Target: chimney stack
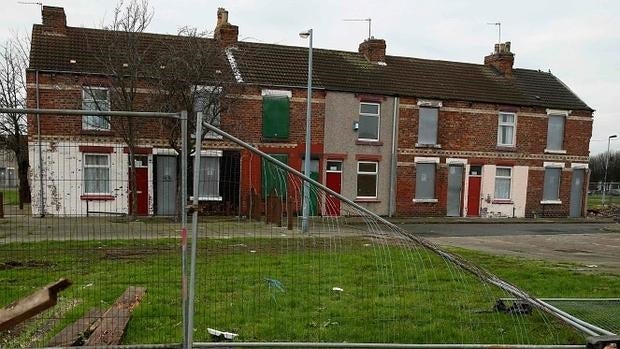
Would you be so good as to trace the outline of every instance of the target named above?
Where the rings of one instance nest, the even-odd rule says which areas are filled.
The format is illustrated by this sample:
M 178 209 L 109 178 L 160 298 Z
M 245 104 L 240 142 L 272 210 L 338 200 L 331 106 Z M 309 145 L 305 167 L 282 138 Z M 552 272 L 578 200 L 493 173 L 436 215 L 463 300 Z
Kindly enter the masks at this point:
M 223 8 L 218 8 L 217 15 L 217 23 L 214 34 L 214 37 L 220 47 L 224 48 L 234 44 L 238 41 L 238 26 L 230 24 L 228 21 L 228 11 Z
M 485 65 L 493 67 L 502 74 L 509 77 L 512 76 L 512 70 L 514 63 L 514 53 L 510 52 L 511 44 L 509 41 L 504 43 L 495 44 L 494 52 L 484 58 L 484 63 Z
M 364 41 L 359 45 L 358 52 L 364 56 L 369 62 L 374 63 L 385 62 L 386 49 L 386 45 L 385 40 L 381 39 L 375 39 L 374 37 L 370 37 L 370 38 Z
M 42 6 L 42 21 L 43 29 L 44 33 L 48 34 L 57 35 L 66 35 L 66 16 L 64 10 L 64 8 L 60 7 L 46 6 Z

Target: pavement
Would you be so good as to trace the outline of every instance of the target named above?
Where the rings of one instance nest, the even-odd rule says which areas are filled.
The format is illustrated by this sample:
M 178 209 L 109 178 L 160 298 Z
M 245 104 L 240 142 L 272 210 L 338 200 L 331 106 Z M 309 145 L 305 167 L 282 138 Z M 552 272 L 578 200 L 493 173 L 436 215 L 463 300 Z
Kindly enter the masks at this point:
M 620 274 L 620 224 L 610 224 L 401 224 L 400 227 L 413 232 L 440 245 L 460 247 L 494 254 L 564 263 L 569 263 L 578 271 L 599 271 Z

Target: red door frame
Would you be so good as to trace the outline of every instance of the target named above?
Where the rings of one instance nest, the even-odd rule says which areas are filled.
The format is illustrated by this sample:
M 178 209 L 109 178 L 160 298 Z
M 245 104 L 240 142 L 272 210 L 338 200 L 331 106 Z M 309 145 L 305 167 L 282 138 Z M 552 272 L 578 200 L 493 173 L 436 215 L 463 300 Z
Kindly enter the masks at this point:
M 480 196 L 481 190 L 482 166 L 478 165 L 474 165 L 480 168 L 480 172 L 477 174 L 472 174 L 471 166 L 469 170 L 468 177 L 468 185 L 467 208 L 467 216 L 476 217 L 480 216 L 480 208 L 481 200 Z
M 148 165 L 144 166 L 136 166 L 136 184 L 137 198 L 136 215 L 140 216 L 144 216 L 148 215 L 148 203 L 149 199 L 148 182 Z M 132 201 L 132 196 L 130 193 L 129 198 L 129 206 L 131 209 Z M 131 178 L 130 174 L 128 172 L 128 178 Z M 131 171 L 131 168 L 128 170 Z
M 342 160 L 328 160 L 328 162 L 340 162 L 340 170 L 330 170 L 328 165 L 326 167 L 326 186 L 330 189 L 340 194 L 341 194 L 342 184 Z M 340 216 L 341 212 L 341 205 L 340 200 L 336 198 L 331 194 L 327 194 L 325 205 L 325 216 Z

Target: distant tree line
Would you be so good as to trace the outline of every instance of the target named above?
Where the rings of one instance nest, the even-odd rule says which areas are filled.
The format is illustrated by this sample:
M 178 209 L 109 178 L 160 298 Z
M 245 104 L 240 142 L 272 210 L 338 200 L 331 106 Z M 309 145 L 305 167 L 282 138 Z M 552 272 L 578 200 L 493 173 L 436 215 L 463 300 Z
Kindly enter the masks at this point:
M 590 157 L 589 164 L 591 170 L 590 183 L 601 182 L 604 180 L 605 174 L 605 166 L 608 152 L 604 152 Z M 620 182 L 620 151 L 609 152 L 609 160 L 607 174 L 607 182 Z

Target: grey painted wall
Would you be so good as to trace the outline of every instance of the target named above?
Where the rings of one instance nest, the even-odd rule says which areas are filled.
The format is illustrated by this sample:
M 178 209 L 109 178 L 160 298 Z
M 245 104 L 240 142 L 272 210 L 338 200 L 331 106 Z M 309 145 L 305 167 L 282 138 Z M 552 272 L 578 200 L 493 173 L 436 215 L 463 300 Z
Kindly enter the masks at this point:
M 357 191 L 357 163 L 356 156 L 366 154 L 381 155 L 382 159 L 379 161 L 378 188 L 377 203 L 359 203 L 379 215 L 387 215 L 388 211 L 391 145 L 394 98 L 386 96 L 381 103 L 379 140 L 383 145 L 357 145 L 358 135 L 357 131 L 353 130 L 353 123 L 359 119 L 359 108 L 360 100 L 354 93 L 334 92 L 327 92 L 326 96 L 325 117 L 325 131 L 324 150 L 325 154 L 334 153 L 346 153 L 347 157 L 343 160 L 342 187 L 342 193 L 345 197 L 355 200 Z M 326 167 L 327 155 L 323 163 Z M 323 173 L 323 181 L 325 181 L 325 173 Z

